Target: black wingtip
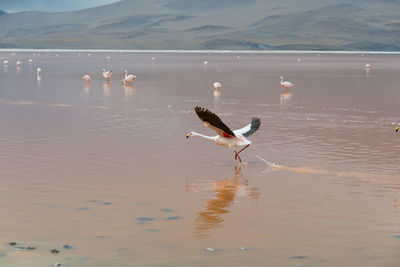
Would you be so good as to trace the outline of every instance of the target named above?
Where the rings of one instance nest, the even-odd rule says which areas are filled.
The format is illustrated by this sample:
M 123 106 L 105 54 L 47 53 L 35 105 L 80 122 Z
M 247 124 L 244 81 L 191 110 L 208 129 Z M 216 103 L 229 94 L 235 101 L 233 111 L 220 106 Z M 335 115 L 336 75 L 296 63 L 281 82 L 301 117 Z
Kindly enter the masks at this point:
M 247 132 L 242 135 L 246 137 L 247 137 L 251 135 L 256 132 L 259 128 L 261 124 L 261 119 L 256 117 L 253 117 L 251 123 L 250 130 Z

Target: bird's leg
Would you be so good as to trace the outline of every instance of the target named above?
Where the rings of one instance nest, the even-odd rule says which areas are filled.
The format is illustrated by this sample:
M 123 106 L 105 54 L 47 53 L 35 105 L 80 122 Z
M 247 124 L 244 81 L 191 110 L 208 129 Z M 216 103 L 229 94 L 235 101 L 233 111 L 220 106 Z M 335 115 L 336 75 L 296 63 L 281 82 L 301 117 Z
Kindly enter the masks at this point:
M 235 160 L 237 160 L 238 154 L 235 150 L 233 150 L 235 154 Z
M 242 149 L 238 152 L 236 153 L 238 154 L 251 145 L 248 145 L 250 144 L 247 145 Z

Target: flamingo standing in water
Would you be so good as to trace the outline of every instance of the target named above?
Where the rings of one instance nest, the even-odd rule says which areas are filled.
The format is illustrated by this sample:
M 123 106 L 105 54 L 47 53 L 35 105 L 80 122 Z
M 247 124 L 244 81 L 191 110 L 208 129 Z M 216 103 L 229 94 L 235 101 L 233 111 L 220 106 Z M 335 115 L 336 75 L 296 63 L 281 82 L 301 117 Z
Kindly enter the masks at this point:
M 41 80 L 41 71 L 43 70 L 39 67 L 38 69 L 37 67 L 37 80 Z
M 365 66 L 365 69 L 368 69 L 366 70 L 371 69 L 371 65 L 367 63 Z
M 124 78 L 125 79 L 121 80 L 121 83 L 127 84 L 128 83 L 132 83 L 136 78 L 137 77 L 131 74 L 132 75 L 128 75 L 128 73 L 126 69 L 123 73 L 124 74 Z
M 219 90 L 222 86 L 220 82 L 214 82 L 213 85 L 215 89 L 213 93 L 214 95 L 214 97 L 220 97 L 222 93 L 221 90 Z
M 280 76 L 280 83 L 283 88 L 287 89 L 292 87 L 295 86 L 295 85 L 288 81 L 283 81 L 283 76 Z
M 91 79 L 89 75 L 84 75 L 82 78 L 82 79 L 86 85 L 86 83 L 91 83 Z
M 16 64 L 17 67 L 20 67 L 22 65 L 21 61 L 17 61 Z
M 194 137 L 202 137 L 206 139 L 211 140 L 215 142 L 220 145 L 228 147 L 234 151 L 235 155 L 235 161 L 237 158 L 241 164 L 242 161 L 239 155 L 243 150 L 250 146 L 251 142 L 245 138 L 255 133 L 259 128 L 262 121 L 258 118 L 253 118 L 250 124 L 240 129 L 233 131 L 228 128 L 217 115 L 206 109 L 197 106 L 194 108 L 196 113 L 206 126 L 212 129 L 217 132 L 218 136 L 208 136 L 192 131 L 187 134 L 185 138 Z M 239 146 L 246 146 L 237 152 L 235 148 Z
M 8 65 L 8 61 L 6 60 L 5 59 L 3 63 L 6 67 Z
M 31 64 L 34 62 L 32 61 L 34 60 L 30 59 L 27 61 Z
M 106 71 L 103 67 L 102 71 L 103 77 L 108 81 L 109 81 L 112 75 L 112 70 Z
M 213 85 L 215 89 L 215 90 L 219 90 L 222 86 L 220 82 L 214 82 Z

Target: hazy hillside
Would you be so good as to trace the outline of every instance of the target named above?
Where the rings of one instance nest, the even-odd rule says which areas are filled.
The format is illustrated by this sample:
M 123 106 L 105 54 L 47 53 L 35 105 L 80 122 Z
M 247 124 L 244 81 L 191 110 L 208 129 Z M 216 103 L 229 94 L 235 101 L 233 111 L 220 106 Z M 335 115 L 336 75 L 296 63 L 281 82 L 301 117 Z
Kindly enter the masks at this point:
M 127 0 L 108 5 L 72 12 L 55 13 L 33 12 L 8 13 L 0 16 L 0 47 L 41 48 L 102 48 L 125 49 L 261 49 L 352 50 L 393 50 L 400 51 L 400 0 L 249 0 Z

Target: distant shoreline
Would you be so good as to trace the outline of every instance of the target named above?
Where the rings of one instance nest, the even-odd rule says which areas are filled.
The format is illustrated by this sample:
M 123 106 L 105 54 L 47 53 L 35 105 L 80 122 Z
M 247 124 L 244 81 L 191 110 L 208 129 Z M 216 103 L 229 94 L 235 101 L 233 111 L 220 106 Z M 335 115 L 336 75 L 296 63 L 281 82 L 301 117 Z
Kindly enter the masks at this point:
M 205 54 L 209 53 L 216 54 L 389 54 L 400 55 L 400 51 L 338 51 L 334 50 L 330 51 L 306 50 L 305 51 L 299 50 L 145 50 L 103 49 L 32 49 L 10 48 L 1 48 L 0 52 L 76 52 L 117 53 L 174 53 L 197 54 Z

